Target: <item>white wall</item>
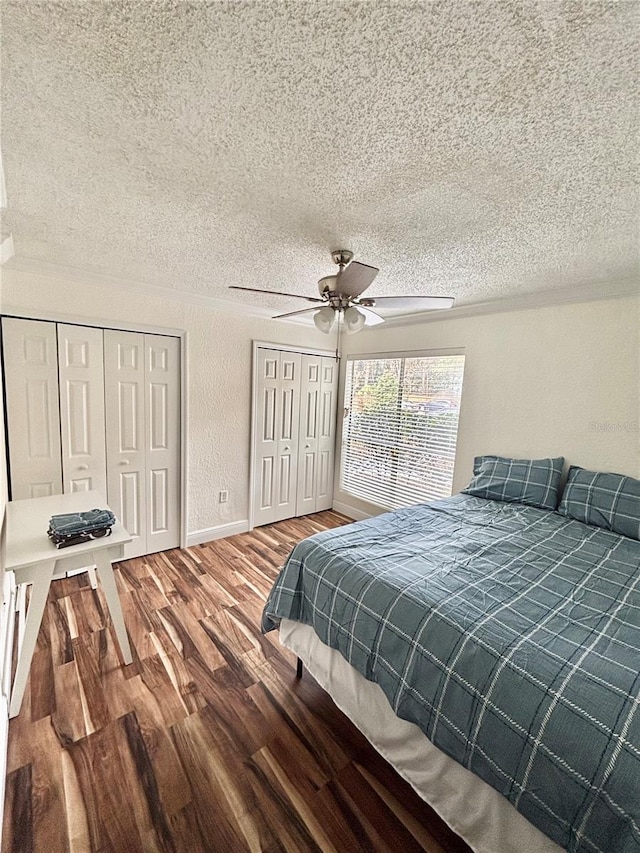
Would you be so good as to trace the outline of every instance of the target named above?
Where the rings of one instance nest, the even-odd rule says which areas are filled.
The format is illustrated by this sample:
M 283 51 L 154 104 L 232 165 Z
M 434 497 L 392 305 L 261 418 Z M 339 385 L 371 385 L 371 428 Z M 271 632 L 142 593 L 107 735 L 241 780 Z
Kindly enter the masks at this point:
M 335 340 L 312 329 L 266 319 L 249 318 L 242 314 L 216 312 L 200 305 L 101 286 L 88 286 L 77 282 L 5 268 L 3 272 L 4 313 L 28 312 L 46 319 L 60 314 L 95 318 L 96 322 L 109 321 L 187 330 L 189 387 L 188 404 L 188 532 L 200 531 L 248 519 L 252 339 L 331 350 Z M 218 492 L 223 489 L 229 490 L 229 502 L 218 504 Z
M 461 490 L 470 478 L 473 456 L 489 452 L 530 458 L 564 454 L 568 462 L 597 470 L 612 470 L 640 477 L 640 299 L 630 297 L 433 321 L 417 325 L 383 327 L 343 338 L 342 354 L 460 348 L 466 352 L 466 365 L 453 491 Z M 28 273 L 3 269 L 3 310 L 9 313 L 23 311 L 44 317 L 59 314 L 184 329 L 188 332 L 189 401 L 189 434 L 188 531 L 197 531 L 248 518 L 251 339 L 330 349 L 334 339 L 306 328 L 209 310 L 200 305 Z M 336 489 L 336 501 L 367 511 L 372 509 Z M 218 504 L 218 491 L 229 489 L 229 503 Z
M 342 354 L 464 348 L 466 359 L 453 492 L 463 489 L 471 477 L 473 456 L 488 453 L 527 458 L 565 455 L 567 462 L 595 470 L 613 471 L 640 478 L 640 302 L 637 296 L 435 321 L 416 325 L 378 327 L 343 339 Z M 336 501 L 368 512 L 373 508 L 341 492 L 337 481 Z

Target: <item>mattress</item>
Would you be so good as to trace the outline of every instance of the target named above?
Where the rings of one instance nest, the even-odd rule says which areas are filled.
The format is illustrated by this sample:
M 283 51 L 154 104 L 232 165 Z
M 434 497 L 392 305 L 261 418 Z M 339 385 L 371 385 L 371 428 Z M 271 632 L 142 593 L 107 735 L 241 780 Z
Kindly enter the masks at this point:
M 640 542 L 544 510 L 461 495 L 434 504 L 411 507 L 311 537 L 295 546 L 264 607 L 263 630 L 269 630 L 285 618 L 311 625 L 322 642 L 334 649 L 366 679 L 379 684 L 396 716 L 416 724 L 437 747 L 497 790 L 546 835 L 571 853 L 636 853 L 640 848 L 640 681 Z
M 560 853 L 561 849 L 516 811 L 511 804 L 491 787 L 433 745 L 417 726 L 397 717 L 379 685 L 369 681 L 347 663 L 341 655 L 321 642 L 311 627 L 294 621 L 283 619 L 280 626 L 280 639 L 283 645 L 297 655 L 314 678 L 377 750 L 461 838 L 477 853 Z

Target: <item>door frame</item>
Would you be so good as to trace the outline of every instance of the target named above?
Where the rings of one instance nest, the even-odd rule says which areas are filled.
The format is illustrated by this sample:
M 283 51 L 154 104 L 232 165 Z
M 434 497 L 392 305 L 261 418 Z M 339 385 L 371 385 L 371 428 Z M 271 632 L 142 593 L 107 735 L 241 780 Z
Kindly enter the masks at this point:
M 77 316 L 54 312 L 47 313 L 46 316 L 36 311 L 27 310 L 18 312 L 3 312 L 0 317 L 10 317 L 18 319 L 33 320 L 122 331 L 162 335 L 179 338 L 180 342 L 180 446 L 179 450 L 180 466 L 180 485 L 179 489 L 180 521 L 180 549 L 187 549 L 188 498 L 186 485 L 188 481 L 188 413 L 187 409 L 188 391 L 188 366 L 187 362 L 188 334 L 186 330 L 139 323 L 134 323 L 84 316 Z
M 340 360 L 334 348 L 329 350 L 307 347 L 281 344 L 256 340 L 254 339 L 252 343 L 251 408 L 250 425 L 250 444 L 248 490 L 248 503 L 249 507 L 248 522 L 248 529 L 252 530 L 255 526 L 254 521 L 255 516 L 253 495 L 254 491 L 254 477 L 256 453 L 255 429 L 256 425 L 255 421 L 256 417 L 255 395 L 257 388 L 257 352 L 258 348 L 308 355 L 334 358 L 339 364 Z M 338 387 L 335 392 L 338 393 Z

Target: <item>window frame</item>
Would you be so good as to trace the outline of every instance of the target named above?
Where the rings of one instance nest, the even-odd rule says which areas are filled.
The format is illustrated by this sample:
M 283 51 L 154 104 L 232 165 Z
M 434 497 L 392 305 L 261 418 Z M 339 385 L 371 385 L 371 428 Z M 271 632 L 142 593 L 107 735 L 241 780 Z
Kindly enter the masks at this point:
M 455 454 L 457 458 L 460 429 L 460 418 L 462 410 L 462 397 L 467 369 L 466 348 L 462 347 L 440 348 L 431 349 L 405 350 L 384 352 L 348 353 L 343 359 L 344 364 L 341 373 L 341 395 L 344 417 L 340 419 L 338 439 L 340 443 L 339 447 L 340 453 L 336 454 L 338 463 L 336 473 L 337 493 L 343 506 L 351 506 L 352 501 L 358 504 L 367 505 L 381 512 L 390 511 L 397 508 L 395 504 L 391 506 L 379 502 L 377 495 L 364 497 L 360 494 L 355 494 L 345 486 L 344 477 L 346 454 L 345 440 L 347 433 L 347 420 L 350 413 L 347 403 L 347 389 L 349 362 L 356 361 L 401 359 L 399 360 L 460 356 L 464 357 L 462 386 L 460 396 L 460 406 L 458 410 L 458 422 L 456 432 L 456 449 Z M 369 513 L 361 513 L 358 509 L 358 517 L 366 517 Z M 455 469 L 452 478 L 452 485 L 455 478 Z M 410 500 L 406 505 L 411 505 Z

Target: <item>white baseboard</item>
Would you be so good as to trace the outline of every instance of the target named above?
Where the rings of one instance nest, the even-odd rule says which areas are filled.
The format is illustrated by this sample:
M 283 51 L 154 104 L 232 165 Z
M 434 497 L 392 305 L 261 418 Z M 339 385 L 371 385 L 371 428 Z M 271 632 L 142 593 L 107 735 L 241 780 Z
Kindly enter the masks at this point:
M 333 510 L 355 520 L 363 520 L 372 517 L 371 513 L 367 513 L 348 504 L 334 501 L 332 507 Z
M 246 532 L 250 529 L 248 519 L 225 524 L 205 529 L 194 531 L 187 534 L 187 547 L 222 538 L 235 535 Z

